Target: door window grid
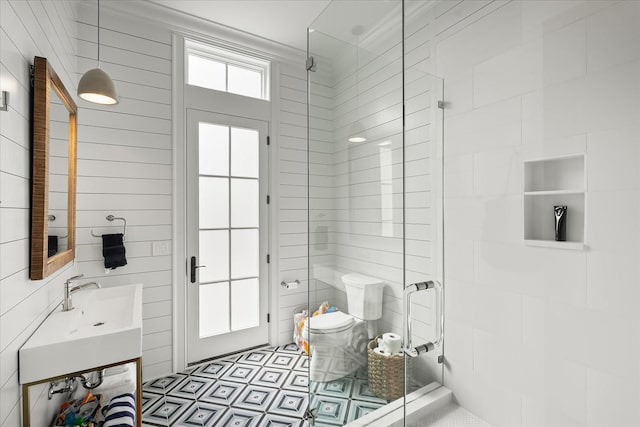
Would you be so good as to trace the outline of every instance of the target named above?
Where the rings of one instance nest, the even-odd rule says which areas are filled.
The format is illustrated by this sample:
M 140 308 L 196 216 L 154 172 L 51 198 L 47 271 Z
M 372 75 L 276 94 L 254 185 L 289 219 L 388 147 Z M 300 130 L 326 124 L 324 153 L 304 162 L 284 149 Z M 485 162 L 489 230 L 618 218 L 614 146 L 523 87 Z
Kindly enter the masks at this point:
M 211 277 L 206 271 L 200 271 L 200 277 L 205 279 L 199 281 L 200 303 L 200 337 L 202 338 L 259 326 L 259 166 L 257 153 L 259 149 L 258 131 L 199 122 L 199 151 L 215 154 L 201 148 L 212 142 L 220 148 L 219 154 L 228 158 L 227 174 L 220 174 L 224 169 L 211 173 L 199 173 L 199 180 L 210 178 L 226 180 L 227 191 L 222 195 L 226 200 L 227 208 L 226 227 L 199 227 L 201 259 L 205 265 L 211 264 L 218 256 L 203 258 L 203 242 L 208 241 L 203 237 L 212 232 L 227 235 L 218 239 L 227 248 L 226 257 L 218 254 L 222 265 L 212 265 L 212 270 L 217 267 L 226 267 L 226 276 L 220 276 L 220 268 L 216 276 Z M 254 213 L 254 226 L 234 226 L 234 207 L 233 203 L 234 191 L 234 181 L 239 182 L 255 182 Z M 238 168 L 233 166 L 234 156 L 243 156 L 232 147 L 235 141 L 234 135 L 248 132 L 255 137 L 254 147 L 243 147 L 255 150 L 254 157 L 255 177 L 230 175 Z M 250 230 L 255 230 L 253 242 L 253 255 L 234 263 L 234 261 L 247 255 L 236 247 L 234 257 L 234 242 L 240 242 L 240 234 Z M 226 128 L 226 144 L 219 144 L 216 138 L 221 138 L 220 128 Z M 252 264 L 249 274 L 238 274 L 237 270 L 242 269 L 248 262 Z M 206 160 L 200 156 L 200 169 L 210 172 Z M 207 303 L 212 299 L 220 301 L 214 310 Z M 201 210 L 199 223 L 203 223 L 203 218 L 207 213 Z M 207 134 L 214 137 L 203 141 L 200 136 Z M 217 132 L 207 132 L 211 126 L 218 127 Z M 250 168 L 247 174 L 251 174 Z

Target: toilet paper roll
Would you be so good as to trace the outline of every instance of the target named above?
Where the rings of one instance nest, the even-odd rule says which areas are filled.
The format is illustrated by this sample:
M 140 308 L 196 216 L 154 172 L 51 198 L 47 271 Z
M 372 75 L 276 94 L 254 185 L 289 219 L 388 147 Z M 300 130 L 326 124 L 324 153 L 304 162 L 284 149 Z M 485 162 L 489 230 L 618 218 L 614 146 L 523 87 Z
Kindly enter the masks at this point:
M 378 347 L 373 350 L 374 352 L 375 353 L 385 357 L 389 357 L 390 355 L 390 353 L 385 350 L 384 350 L 379 347 Z
M 383 342 L 386 349 L 389 353 L 399 353 L 401 349 L 402 343 L 401 337 L 399 335 L 392 333 L 385 333 L 382 337 Z

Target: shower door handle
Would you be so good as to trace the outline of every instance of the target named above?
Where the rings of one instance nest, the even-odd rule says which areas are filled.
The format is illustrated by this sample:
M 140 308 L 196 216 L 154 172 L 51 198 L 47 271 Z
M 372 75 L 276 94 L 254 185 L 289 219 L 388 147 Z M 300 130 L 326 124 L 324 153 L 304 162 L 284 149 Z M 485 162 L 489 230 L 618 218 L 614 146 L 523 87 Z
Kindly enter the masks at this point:
M 440 282 L 436 281 L 428 281 L 411 284 L 405 288 L 403 294 L 403 303 L 405 312 L 403 317 L 404 349 L 404 353 L 411 357 L 416 357 L 420 354 L 433 351 L 442 344 L 443 336 L 443 309 L 442 286 Z M 436 340 L 414 347 L 412 343 L 411 306 L 411 297 L 413 293 L 433 289 L 436 293 Z

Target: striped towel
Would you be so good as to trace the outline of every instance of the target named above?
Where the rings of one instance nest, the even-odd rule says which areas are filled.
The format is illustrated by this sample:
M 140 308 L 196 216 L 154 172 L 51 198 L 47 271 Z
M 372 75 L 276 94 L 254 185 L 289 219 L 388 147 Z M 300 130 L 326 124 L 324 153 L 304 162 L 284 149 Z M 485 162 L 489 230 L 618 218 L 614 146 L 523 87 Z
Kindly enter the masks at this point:
M 105 421 L 102 427 L 131 427 L 135 426 L 135 416 L 136 414 L 135 399 L 132 393 L 128 393 L 113 397 L 105 413 Z

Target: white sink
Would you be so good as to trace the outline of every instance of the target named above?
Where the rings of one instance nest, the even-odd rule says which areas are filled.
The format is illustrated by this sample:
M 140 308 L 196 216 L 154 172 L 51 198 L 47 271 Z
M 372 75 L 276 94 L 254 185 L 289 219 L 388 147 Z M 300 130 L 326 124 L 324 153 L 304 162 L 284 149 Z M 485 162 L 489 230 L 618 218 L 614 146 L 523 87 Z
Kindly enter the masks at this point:
M 94 368 L 140 357 L 142 352 L 142 284 L 96 289 L 86 289 L 78 291 L 72 295 L 74 310 L 63 312 L 60 307 L 47 317 L 44 321 L 19 351 L 19 382 L 23 384 Z

